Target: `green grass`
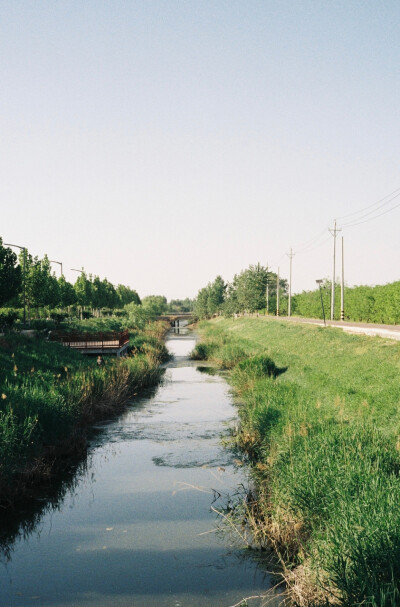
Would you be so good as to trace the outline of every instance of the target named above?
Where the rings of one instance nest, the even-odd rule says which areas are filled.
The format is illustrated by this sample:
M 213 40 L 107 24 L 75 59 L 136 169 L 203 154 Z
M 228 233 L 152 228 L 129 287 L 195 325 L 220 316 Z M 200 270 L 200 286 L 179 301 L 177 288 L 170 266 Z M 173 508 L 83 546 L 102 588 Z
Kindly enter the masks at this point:
M 165 328 L 152 324 L 146 331 L 134 333 L 132 337 L 132 355 L 126 358 L 106 357 L 106 366 L 99 368 L 96 363 L 96 357 L 88 357 L 56 343 L 46 341 L 42 338 L 32 338 L 15 334 L 10 334 L 0 339 L 0 498 L 3 503 L 18 498 L 18 493 L 23 493 L 25 484 L 32 481 L 32 470 L 38 467 L 38 461 L 50 453 L 54 457 L 65 448 L 70 449 L 76 437 L 78 445 L 83 443 L 81 439 L 87 425 L 95 419 L 115 414 L 129 398 L 142 389 L 158 383 L 161 376 L 160 362 L 166 359 L 167 352 L 161 339 Z
M 337 329 L 325 329 L 270 319 L 241 319 L 236 321 L 218 320 L 203 326 L 204 341 L 202 347 L 216 361 L 220 360 L 220 351 L 229 347 L 246 352 L 248 359 L 232 365 L 231 380 L 243 403 L 239 408 L 240 426 L 236 442 L 252 463 L 258 486 L 259 516 L 257 534 L 262 527 L 267 541 L 277 549 L 296 583 L 299 604 L 322 605 L 334 599 L 344 606 L 392 607 L 399 604 L 400 578 L 400 381 L 400 344 L 391 340 L 348 335 Z M 307 583 L 315 589 L 313 600 L 303 598 L 296 570 L 309 571 Z

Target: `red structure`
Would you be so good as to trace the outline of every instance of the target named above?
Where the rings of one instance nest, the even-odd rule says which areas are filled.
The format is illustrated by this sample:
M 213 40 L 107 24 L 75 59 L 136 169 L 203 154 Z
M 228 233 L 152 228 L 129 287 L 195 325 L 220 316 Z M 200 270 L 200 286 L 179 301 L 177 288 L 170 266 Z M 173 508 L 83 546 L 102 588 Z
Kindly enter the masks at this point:
M 66 333 L 55 331 L 50 334 L 50 339 L 61 343 L 65 346 L 77 349 L 82 352 L 91 354 L 104 353 L 115 354 L 119 356 L 127 349 L 129 342 L 129 330 L 119 332 L 98 332 L 94 333 L 82 332 L 74 332 Z

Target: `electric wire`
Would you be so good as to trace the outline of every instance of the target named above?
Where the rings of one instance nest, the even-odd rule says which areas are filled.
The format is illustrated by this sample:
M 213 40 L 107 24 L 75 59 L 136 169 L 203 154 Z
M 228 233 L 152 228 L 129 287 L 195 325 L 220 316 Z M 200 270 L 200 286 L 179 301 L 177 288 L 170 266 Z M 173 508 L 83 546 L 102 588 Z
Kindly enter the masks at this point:
M 308 240 L 298 244 L 298 245 L 293 247 L 294 250 L 299 251 L 306 247 L 310 246 L 316 241 L 329 229 L 329 225 L 327 225 L 324 229 L 320 231 L 317 235 L 312 238 Z
M 296 251 L 296 254 L 302 254 L 307 252 L 312 251 L 322 246 L 331 239 L 331 238 L 330 234 L 329 236 L 319 243 L 314 246 L 309 247 L 301 250 Z
M 357 211 L 338 217 L 336 218 L 339 220 L 345 219 L 352 216 L 360 214 L 364 216 L 368 215 L 376 211 L 384 206 L 390 202 L 400 194 L 400 188 L 398 188 L 379 200 Z M 370 210 L 368 209 L 372 209 L 372 210 L 364 215 L 364 212 Z M 362 219 L 362 217 L 358 217 L 360 218 L 355 218 L 355 220 Z M 372 207 L 377 207 L 373 209 Z
M 399 201 L 396 205 L 391 208 L 386 210 L 379 214 L 364 220 L 355 222 L 353 223 L 350 222 L 346 224 L 342 224 L 342 227 L 345 228 L 352 227 L 371 221 L 380 217 L 387 214 L 400 206 L 400 202 Z M 399 192 L 398 197 L 400 194 Z
M 396 198 L 400 196 L 400 192 L 394 196 L 383 204 L 368 212 L 358 217 L 356 217 L 348 222 L 346 222 L 341 226 L 345 227 L 346 225 L 355 224 L 357 223 L 362 220 L 370 215 L 374 214 L 382 208 L 387 204 L 393 202 Z M 379 214 L 374 216 L 370 218 L 373 219 L 376 217 L 380 216 Z M 383 215 L 387 212 L 388 212 L 393 209 L 389 209 L 388 211 L 384 211 Z M 392 208 L 396 208 L 397 204 L 395 207 Z

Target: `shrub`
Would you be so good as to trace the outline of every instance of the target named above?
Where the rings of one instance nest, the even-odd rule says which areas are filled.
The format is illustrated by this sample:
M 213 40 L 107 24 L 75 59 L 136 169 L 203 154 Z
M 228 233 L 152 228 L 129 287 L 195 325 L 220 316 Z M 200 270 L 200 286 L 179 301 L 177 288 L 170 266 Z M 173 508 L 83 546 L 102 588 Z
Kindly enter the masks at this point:
M 19 317 L 18 311 L 13 308 L 0 308 L 0 331 L 4 332 L 10 330 L 14 323 Z

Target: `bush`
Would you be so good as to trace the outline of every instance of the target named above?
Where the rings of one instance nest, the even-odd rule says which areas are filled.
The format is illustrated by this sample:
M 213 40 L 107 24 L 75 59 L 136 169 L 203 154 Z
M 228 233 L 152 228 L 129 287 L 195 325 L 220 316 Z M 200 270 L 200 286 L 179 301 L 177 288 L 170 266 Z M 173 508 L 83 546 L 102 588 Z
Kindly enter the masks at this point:
M 286 368 L 288 367 L 278 368 L 272 359 L 268 355 L 262 354 L 240 361 L 235 370 L 236 374 L 246 375 L 255 379 L 261 378 L 265 376 L 272 377 L 276 377 L 288 369 Z
M 50 311 L 50 318 L 54 321 L 56 325 L 58 325 L 62 322 L 68 317 L 68 313 L 62 310 L 54 310 Z
M 10 330 L 15 322 L 19 317 L 18 311 L 13 308 L 0 308 L 0 331 L 5 332 Z

